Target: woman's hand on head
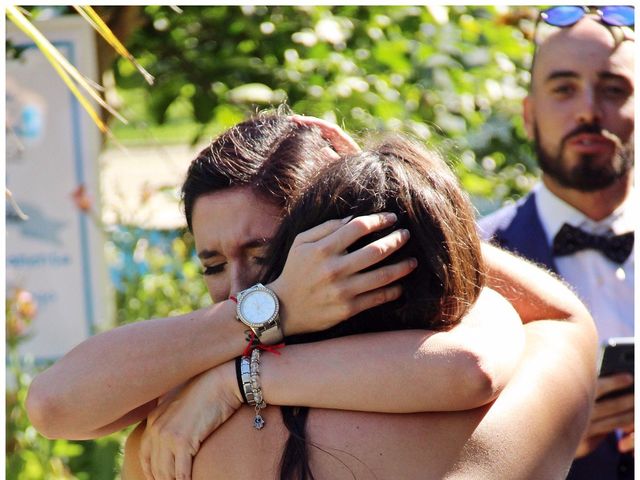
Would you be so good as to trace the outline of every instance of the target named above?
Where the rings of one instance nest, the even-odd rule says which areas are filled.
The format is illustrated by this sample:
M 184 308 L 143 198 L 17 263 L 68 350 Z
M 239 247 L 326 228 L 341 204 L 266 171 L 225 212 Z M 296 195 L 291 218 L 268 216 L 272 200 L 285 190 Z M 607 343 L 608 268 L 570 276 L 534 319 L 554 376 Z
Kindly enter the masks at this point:
M 241 405 L 242 401 L 235 377 L 234 362 L 228 362 L 195 377 L 181 388 L 173 391 L 161 399 L 159 405 L 148 415 L 146 428 L 143 434 L 139 453 L 141 466 L 146 480 L 187 480 L 191 478 L 192 461 L 204 440 L 234 414 Z
M 341 128 L 337 125 L 316 117 L 299 115 L 294 115 L 291 117 L 296 124 L 312 127 L 317 127 L 320 131 L 324 139 L 327 140 L 338 155 L 352 155 L 360 152 L 361 150 L 358 144 Z
M 393 283 L 411 272 L 417 265 L 416 260 L 411 258 L 363 272 L 401 248 L 409 238 L 409 232 L 403 229 L 397 230 L 355 251 L 348 253 L 347 248 L 366 235 L 392 226 L 397 220 L 394 214 L 377 213 L 351 219 L 331 220 L 297 235 L 288 254 L 282 274 L 270 285 L 281 301 L 281 317 L 284 334 L 288 335 L 325 330 L 367 309 L 399 298 L 402 292 L 400 285 Z

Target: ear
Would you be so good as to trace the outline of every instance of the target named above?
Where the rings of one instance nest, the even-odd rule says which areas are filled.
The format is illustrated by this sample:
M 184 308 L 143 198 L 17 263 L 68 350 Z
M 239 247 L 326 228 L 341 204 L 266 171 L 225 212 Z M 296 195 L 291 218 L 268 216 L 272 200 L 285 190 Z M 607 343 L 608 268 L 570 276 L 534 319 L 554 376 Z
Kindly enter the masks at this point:
M 528 136 L 530 140 L 534 140 L 534 127 L 535 123 L 534 106 L 534 100 L 530 93 L 523 99 L 523 116 L 525 129 Z
M 535 110 L 533 97 L 529 93 L 522 102 L 522 115 L 524 119 L 524 127 L 530 140 L 533 140 L 534 134 L 535 119 L 534 110 Z

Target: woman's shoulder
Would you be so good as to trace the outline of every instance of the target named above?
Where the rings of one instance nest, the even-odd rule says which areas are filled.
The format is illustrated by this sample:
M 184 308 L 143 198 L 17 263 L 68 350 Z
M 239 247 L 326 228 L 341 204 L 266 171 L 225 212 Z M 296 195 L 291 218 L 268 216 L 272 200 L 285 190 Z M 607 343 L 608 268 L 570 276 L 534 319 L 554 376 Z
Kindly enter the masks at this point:
M 486 320 L 490 318 L 492 322 L 501 322 L 506 326 L 521 328 L 521 319 L 514 307 L 506 298 L 496 291 L 488 287 L 484 287 L 481 292 L 478 298 L 469 311 L 466 319 L 468 324 L 486 325 Z

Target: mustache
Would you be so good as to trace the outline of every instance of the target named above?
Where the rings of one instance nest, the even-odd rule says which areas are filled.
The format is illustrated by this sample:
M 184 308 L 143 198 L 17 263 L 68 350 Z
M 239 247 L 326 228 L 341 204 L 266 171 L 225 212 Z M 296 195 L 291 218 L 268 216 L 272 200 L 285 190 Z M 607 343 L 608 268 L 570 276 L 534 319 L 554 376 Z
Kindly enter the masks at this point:
M 562 147 L 564 148 L 565 144 L 573 137 L 582 134 L 593 134 L 600 135 L 608 139 L 614 143 L 618 148 L 622 148 L 622 141 L 618 136 L 611 132 L 602 128 L 599 124 L 593 123 L 591 124 L 586 124 L 580 125 L 565 135 L 562 140 Z

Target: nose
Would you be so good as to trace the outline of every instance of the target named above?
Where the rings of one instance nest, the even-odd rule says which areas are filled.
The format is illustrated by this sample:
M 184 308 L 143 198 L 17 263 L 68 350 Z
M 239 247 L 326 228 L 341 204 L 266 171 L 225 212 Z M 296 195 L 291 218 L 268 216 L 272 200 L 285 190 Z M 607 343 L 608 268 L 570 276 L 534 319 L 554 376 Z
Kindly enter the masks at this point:
M 234 272 L 232 272 L 231 277 L 230 286 L 231 294 L 236 294 L 244 289 L 249 288 L 243 274 L 239 268 L 236 268 Z
M 230 278 L 230 283 L 231 293 L 235 294 L 251 286 L 257 282 L 257 280 L 253 278 L 252 273 L 248 267 L 242 263 L 236 263 L 231 267 Z
M 600 103 L 598 97 L 593 89 L 585 89 L 581 98 L 577 113 L 577 120 L 579 124 L 599 124 L 602 116 Z

